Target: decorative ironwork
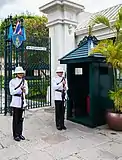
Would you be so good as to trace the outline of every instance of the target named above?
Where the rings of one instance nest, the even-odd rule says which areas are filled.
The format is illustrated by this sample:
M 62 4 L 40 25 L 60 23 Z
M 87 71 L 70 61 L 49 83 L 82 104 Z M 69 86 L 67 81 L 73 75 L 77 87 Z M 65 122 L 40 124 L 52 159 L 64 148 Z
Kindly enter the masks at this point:
M 98 42 L 98 41 L 96 37 L 94 36 L 85 36 L 83 39 L 83 41 L 82 39 L 78 45 L 78 47 L 80 47 L 84 45 L 90 40 L 92 40 L 94 44 L 96 44 L 97 46 Z
M 51 96 L 50 87 L 51 83 L 50 85 L 51 72 L 50 74 L 51 66 L 51 62 L 50 64 L 51 56 L 51 50 L 50 46 L 51 42 L 49 37 L 40 38 L 38 39 L 32 35 L 32 37 L 31 37 L 25 41 L 23 41 L 21 45 L 16 47 L 11 39 L 8 38 L 10 25 L 12 24 L 13 30 L 15 27 L 15 25 L 17 21 L 17 18 L 15 23 L 14 19 L 13 21 L 12 15 L 6 19 L 5 20 L 5 32 L 0 34 L 0 101 L 1 99 L 0 113 L 4 113 L 5 115 L 8 113 L 12 114 L 10 106 L 9 108 L 9 106 L 11 98 L 9 91 L 9 81 L 14 77 L 13 72 L 16 66 L 20 65 L 21 66 L 26 70 L 26 79 L 28 82 L 29 89 L 29 93 L 26 98 L 27 98 L 28 104 L 28 109 L 31 108 L 43 107 L 44 106 L 50 105 Z M 21 27 L 23 27 L 23 19 L 20 19 Z M 48 97 L 47 95 L 47 89 L 49 93 Z

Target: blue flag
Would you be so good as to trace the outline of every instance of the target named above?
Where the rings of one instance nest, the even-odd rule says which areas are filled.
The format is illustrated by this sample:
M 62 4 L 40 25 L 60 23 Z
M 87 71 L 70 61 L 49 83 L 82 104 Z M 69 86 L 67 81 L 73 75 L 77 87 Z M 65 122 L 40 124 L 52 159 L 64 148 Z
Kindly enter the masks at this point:
M 23 37 L 23 41 L 26 41 L 26 34 L 24 26 L 23 26 L 21 30 L 21 33 Z
M 12 24 L 10 24 L 8 36 L 8 39 L 12 39 L 13 31 Z
M 15 34 L 20 34 L 20 36 L 22 32 L 20 22 L 18 20 L 15 28 L 14 33 Z

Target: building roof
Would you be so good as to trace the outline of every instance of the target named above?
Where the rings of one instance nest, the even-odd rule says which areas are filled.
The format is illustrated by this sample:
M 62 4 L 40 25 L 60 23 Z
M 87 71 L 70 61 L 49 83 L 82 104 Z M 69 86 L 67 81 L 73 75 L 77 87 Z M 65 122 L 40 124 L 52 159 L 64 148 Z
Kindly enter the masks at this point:
M 97 41 L 96 37 L 92 36 L 94 37 L 89 36 L 87 37 L 88 36 L 84 37 L 85 38 L 81 41 L 80 42 L 78 46 L 79 47 L 75 49 L 60 59 L 60 63 L 64 64 L 73 63 L 80 62 L 84 62 L 89 61 L 93 59 L 93 57 L 95 58 L 99 58 L 100 61 L 100 58 L 105 58 L 100 54 L 95 54 L 91 56 L 89 56 L 89 53 L 92 47 L 91 45 L 93 45 L 93 48 L 96 44 L 97 46 Z
M 50 9 L 51 8 L 57 5 L 61 5 L 64 6 L 62 5 L 71 6 L 72 8 L 76 8 L 78 11 L 79 9 L 78 13 L 82 11 L 80 10 L 84 10 L 86 8 L 84 6 L 79 3 L 75 3 L 74 1 L 68 0 L 51 0 L 51 1 L 40 7 L 39 8 L 40 11 L 46 13 L 47 15 Z
M 99 12 L 93 13 L 89 13 L 88 15 L 88 12 L 82 13 L 79 15 L 79 20 L 82 19 L 84 19 L 84 21 L 80 22 L 81 23 L 77 26 L 76 31 L 86 28 L 88 28 L 88 24 L 91 18 L 95 17 L 97 15 L 104 15 L 105 16 L 111 21 L 115 20 L 118 14 L 118 12 L 122 6 L 122 4 L 118 4 L 118 5 L 108 8 Z

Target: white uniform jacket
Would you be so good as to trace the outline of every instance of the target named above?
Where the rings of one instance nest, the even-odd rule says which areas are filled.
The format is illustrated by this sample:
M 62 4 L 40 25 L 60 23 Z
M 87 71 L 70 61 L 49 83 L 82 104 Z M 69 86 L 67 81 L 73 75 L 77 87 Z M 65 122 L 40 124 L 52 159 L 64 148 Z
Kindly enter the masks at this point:
M 63 88 L 63 85 L 61 81 L 63 77 L 55 76 L 57 77 L 53 78 L 53 88 L 55 93 L 54 94 L 54 100 L 61 100 L 62 102 L 62 93 L 55 90 L 61 90 L 62 92 Z M 66 91 L 68 89 L 67 82 L 66 78 L 65 81 L 66 79 L 66 86 L 65 84 L 66 87 Z M 61 83 L 60 84 L 60 82 L 61 82 Z M 59 83 L 59 84 L 58 85 L 58 83 Z M 66 97 L 65 96 L 65 98 L 66 98 Z
M 11 107 L 21 108 L 22 102 L 22 101 L 21 97 L 15 96 L 13 95 L 17 94 L 21 94 L 22 92 L 21 88 L 23 84 L 18 88 L 16 90 L 15 88 L 21 83 L 22 79 L 16 78 L 12 79 L 9 83 L 9 87 L 10 93 L 12 96 L 12 100 L 10 104 Z M 24 96 L 23 95 L 24 99 L 24 103 L 23 107 L 26 107 L 27 106 L 25 96 L 26 95 L 28 94 L 28 85 L 26 80 L 25 79 L 24 85 L 25 89 L 25 93 L 23 94 Z

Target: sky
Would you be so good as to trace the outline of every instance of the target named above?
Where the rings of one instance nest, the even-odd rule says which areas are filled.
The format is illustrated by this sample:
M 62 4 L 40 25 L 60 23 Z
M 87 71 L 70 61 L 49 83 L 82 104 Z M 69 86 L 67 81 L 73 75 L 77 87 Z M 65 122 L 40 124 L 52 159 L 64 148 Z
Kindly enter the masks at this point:
M 39 7 L 43 5 L 47 2 L 52 1 L 50 0 L 0 0 L 0 19 L 6 18 L 7 16 L 11 14 L 14 15 L 24 13 L 27 11 L 34 14 L 39 15 L 40 15 L 39 8 Z M 99 11 L 118 4 L 122 4 L 122 0 L 71 0 L 71 1 L 80 3 L 80 4 L 84 5 L 85 9 L 85 11 L 92 12 L 92 13 L 95 12 Z

